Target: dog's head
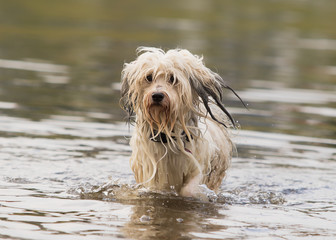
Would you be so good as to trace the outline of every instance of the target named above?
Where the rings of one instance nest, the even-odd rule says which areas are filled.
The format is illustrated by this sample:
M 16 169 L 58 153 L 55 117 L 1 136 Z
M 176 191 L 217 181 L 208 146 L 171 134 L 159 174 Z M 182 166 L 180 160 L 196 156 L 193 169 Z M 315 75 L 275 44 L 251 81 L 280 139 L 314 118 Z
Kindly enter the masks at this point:
M 231 88 L 226 85 L 221 77 L 206 67 L 203 63 L 202 58 L 192 54 L 188 50 L 178 49 L 170 50 L 166 52 L 157 48 L 148 48 L 142 47 L 137 50 L 139 55 L 137 59 L 130 63 L 126 63 L 122 72 L 122 96 L 121 103 L 130 116 L 135 112 L 137 116 L 150 124 L 151 128 L 160 131 L 164 130 L 172 131 L 177 122 L 184 130 L 186 127 L 186 118 L 191 116 L 187 115 L 191 112 L 201 115 L 205 114 L 200 109 L 200 103 L 203 103 L 207 113 L 217 122 L 225 125 L 225 123 L 217 119 L 209 106 L 209 100 L 217 105 L 229 118 L 234 126 L 235 124 L 233 119 L 223 105 L 223 88 L 227 88 L 234 92 Z

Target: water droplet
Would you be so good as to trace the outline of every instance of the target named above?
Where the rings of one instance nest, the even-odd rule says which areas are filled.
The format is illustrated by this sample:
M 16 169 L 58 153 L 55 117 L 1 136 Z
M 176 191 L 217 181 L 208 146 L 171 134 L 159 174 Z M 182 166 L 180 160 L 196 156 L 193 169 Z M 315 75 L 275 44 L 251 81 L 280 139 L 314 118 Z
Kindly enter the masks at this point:
M 141 221 L 139 222 L 149 222 L 151 219 L 151 217 L 146 215 L 142 215 L 139 220 Z

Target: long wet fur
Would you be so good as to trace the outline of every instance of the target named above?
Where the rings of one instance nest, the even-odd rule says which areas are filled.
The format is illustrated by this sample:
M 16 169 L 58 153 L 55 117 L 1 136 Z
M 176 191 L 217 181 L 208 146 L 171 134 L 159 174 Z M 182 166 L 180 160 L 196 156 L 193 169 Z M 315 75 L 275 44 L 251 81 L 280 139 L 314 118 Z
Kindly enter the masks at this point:
M 136 60 L 125 64 L 122 73 L 122 93 L 121 104 L 131 120 L 135 113 L 135 130 L 130 142 L 132 149 L 130 164 L 137 183 L 156 190 L 169 190 L 173 189 L 178 193 L 184 196 L 197 196 L 199 192 L 199 185 L 206 184 L 208 188 L 217 191 L 224 177 L 231 160 L 233 146 L 227 128 L 235 125 L 234 120 L 225 107 L 223 89 L 228 89 L 238 96 L 224 81 L 220 76 L 209 69 L 203 63 L 203 58 L 192 54 L 188 50 L 180 49 L 173 49 L 166 52 L 157 48 L 141 47 L 137 49 L 138 56 Z M 163 100 L 159 103 L 154 101 L 152 95 L 156 93 L 163 93 Z M 164 134 L 166 141 L 161 140 Z

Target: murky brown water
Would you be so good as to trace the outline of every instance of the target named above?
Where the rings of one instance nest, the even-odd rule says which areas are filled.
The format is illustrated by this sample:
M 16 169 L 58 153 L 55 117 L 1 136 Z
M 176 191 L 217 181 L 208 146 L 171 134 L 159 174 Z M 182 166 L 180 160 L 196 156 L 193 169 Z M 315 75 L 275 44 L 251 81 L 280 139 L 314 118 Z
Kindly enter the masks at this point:
M 336 2 L 332 0 L 280 1 L 201 1 L 111 1 L 105 0 L 93 1 L 25 1 L 0 1 L 0 239 L 209 239 L 336 239 L 336 38 Z M 234 138 L 238 151 L 218 196 L 211 196 L 211 203 L 170 195 L 150 192 L 136 186 L 128 164 L 130 153 L 128 140 L 132 130 L 123 121 L 124 116 L 118 105 L 120 72 L 124 62 L 133 60 L 136 47 L 142 45 L 169 48 L 178 46 L 204 56 L 207 64 L 229 80 L 231 85 L 249 105 L 248 111 L 228 92 L 227 106 L 241 125 Z

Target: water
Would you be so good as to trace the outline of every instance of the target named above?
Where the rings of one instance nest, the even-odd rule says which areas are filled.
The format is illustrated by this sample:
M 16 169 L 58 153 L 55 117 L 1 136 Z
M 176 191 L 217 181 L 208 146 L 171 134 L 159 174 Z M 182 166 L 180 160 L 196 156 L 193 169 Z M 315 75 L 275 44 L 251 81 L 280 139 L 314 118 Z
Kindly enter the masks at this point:
M 334 239 L 336 235 L 336 63 L 335 14 L 336 2 L 330 0 L 312 1 L 176 1 L 52 1 L 13 1 L 1 1 L 0 16 L 0 239 L 7 239 L 270 239 Z M 238 152 L 217 196 L 209 195 L 209 202 L 149 191 L 135 185 L 128 163 L 131 150 L 127 143 L 132 131 L 124 122 L 124 115 L 119 106 L 120 73 L 123 63 L 133 59 L 135 49 L 138 45 L 187 48 L 192 52 L 204 55 L 207 65 L 228 79 L 230 84 L 248 104 L 248 111 L 228 92 L 226 105 L 242 127 L 233 133 Z

